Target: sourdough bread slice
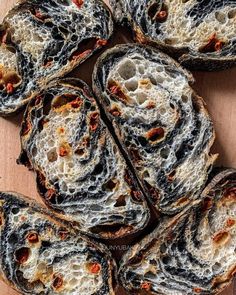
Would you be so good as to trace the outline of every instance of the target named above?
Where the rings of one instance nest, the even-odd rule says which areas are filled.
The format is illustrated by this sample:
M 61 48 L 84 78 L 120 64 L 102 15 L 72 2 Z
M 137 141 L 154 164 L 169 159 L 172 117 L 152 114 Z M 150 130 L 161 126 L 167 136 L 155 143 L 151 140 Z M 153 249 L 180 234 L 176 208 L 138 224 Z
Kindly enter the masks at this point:
M 106 6 L 103 1 L 85 0 L 50 0 L 46 1 L 36 0 L 23 0 L 18 4 L 8 13 L 0 27 L 0 115 L 8 115 L 18 110 L 24 105 L 52 79 L 63 76 L 84 61 L 100 48 L 105 46 L 113 30 L 113 24 L 110 11 Z
M 115 269 L 115 265 L 107 248 L 101 244 L 95 242 L 87 237 L 72 229 L 70 225 L 54 217 L 47 211 L 29 199 L 14 193 L 6 193 L 0 192 L 0 275 L 5 282 L 22 294 L 43 295 L 54 295 L 58 294 L 65 295 L 115 295 L 113 285 L 115 282 L 113 279 Z
M 109 0 L 115 17 L 118 22 L 127 21 L 132 28 L 137 41 L 146 44 L 152 44 L 178 58 L 180 63 L 194 69 L 200 69 L 210 70 L 226 68 L 236 64 L 236 2 L 232 0 L 220 1 L 222 0 L 206 0 L 208 1 L 188 0 L 143 1 L 131 0 Z
M 104 238 L 117 238 L 140 231 L 147 223 L 149 218 L 149 210 L 143 195 L 118 148 L 107 128 L 101 119 L 99 109 L 86 84 L 78 79 L 64 79 L 53 83 L 44 91 L 31 101 L 25 114 L 21 132 L 22 148 L 21 162 L 36 171 L 38 190 L 46 203 L 51 209 L 60 213 L 66 219 L 74 222 L 83 231 Z
M 195 204 L 189 211 L 185 212 L 163 224 L 161 228 L 157 228 L 152 234 L 144 239 L 140 244 L 133 247 L 125 256 L 122 262 L 119 272 L 120 280 L 125 288 L 132 294 L 154 294 L 177 295 L 217 294 L 230 284 L 236 272 L 236 170 L 230 169 L 216 175 L 202 193 L 203 200 Z
M 172 59 L 166 55 L 152 48 L 133 44 L 126 44 L 117 46 L 106 51 L 99 59 L 95 67 L 93 79 L 94 83 L 94 90 L 108 117 L 111 122 L 128 158 L 133 165 L 147 195 L 157 210 L 169 215 L 176 214 L 190 204 L 192 200 L 197 199 L 205 183 L 212 165 L 216 157 L 208 154 L 214 139 L 214 130 L 203 101 L 193 90 L 190 85 L 193 81 L 193 76 Z

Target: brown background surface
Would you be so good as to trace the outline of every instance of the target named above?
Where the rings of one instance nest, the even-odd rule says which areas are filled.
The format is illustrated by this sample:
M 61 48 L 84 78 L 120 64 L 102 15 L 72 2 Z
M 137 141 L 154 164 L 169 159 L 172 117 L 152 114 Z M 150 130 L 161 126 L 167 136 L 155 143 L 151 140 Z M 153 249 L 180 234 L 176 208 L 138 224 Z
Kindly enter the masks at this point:
M 230 70 L 213 73 L 199 72 L 194 74 L 196 82 L 194 87 L 197 91 L 205 100 L 214 122 L 217 136 L 216 142 L 213 148 L 213 152 L 219 153 L 218 163 L 217 164 L 236 168 L 236 68 Z M 33 173 L 28 171 L 25 167 L 17 165 L 16 160 L 19 155 L 20 151 L 19 131 L 21 119 L 21 115 L 8 119 L 0 118 L 0 191 L 16 191 L 36 199 L 41 202 L 36 189 L 34 175 Z M 17 0 L 0 0 L 0 21 L 7 11 Z M 18 293 L 14 291 L 3 283 L 0 282 L 0 295 L 17 295 Z M 236 295 L 236 285 L 234 292 L 232 285 L 220 295 Z M 89 71 L 87 65 L 81 68 L 86 70 L 88 76 L 91 72 L 92 66 Z M 123 294 L 123 292 L 118 291 L 117 295 Z M 90 80 L 87 75 L 85 80 Z M 82 77 L 83 75 L 78 75 Z

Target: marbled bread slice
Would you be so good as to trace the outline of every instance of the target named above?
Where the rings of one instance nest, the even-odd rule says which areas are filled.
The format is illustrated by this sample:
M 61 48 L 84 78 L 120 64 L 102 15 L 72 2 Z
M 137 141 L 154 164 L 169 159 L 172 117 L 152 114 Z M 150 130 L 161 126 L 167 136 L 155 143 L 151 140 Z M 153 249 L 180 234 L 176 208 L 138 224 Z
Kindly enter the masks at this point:
M 113 23 L 110 12 L 104 2 L 99 0 L 49 0 L 45 1 L 37 0 L 23 0 L 14 7 L 6 16 L 0 26 L 0 115 L 8 115 L 18 110 L 23 106 L 52 79 L 63 76 L 84 61 L 100 48 L 105 46 L 113 31 Z
M 126 44 L 117 46 L 108 50 L 98 59 L 93 75 L 94 90 L 98 99 L 105 110 L 108 118 L 113 125 L 116 133 L 145 190 L 147 195 L 157 210 L 169 215 L 177 213 L 190 204 L 192 200 L 197 199 L 206 181 L 216 156 L 212 156 L 209 152 L 214 140 L 214 131 L 212 122 L 208 114 L 203 101 L 193 90 L 190 85 L 194 82 L 191 74 L 185 70 L 171 58 L 157 50 L 152 48 L 134 44 Z
M 30 102 L 23 121 L 21 133 L 22 149 L 21 162 L 34 170 L 37 174 L 37 181 L 38 189 L 43 199 L 51 209 L 63 215 L 65 219 L 75 222 L 82 231 L 104 238 L 117 238 L 134 233 L 144 228 L 149 218 L 149 209 L 142 193 L 117 146 L 107 128 L 101 119 L 98 107 L 90 91 L 85 83 L 77 79 L 66 79 L 57 81 L 50 85 Z
M 232 0 L 167 0 L 155 1 L 147 0 L 143 1 L 131 0 L 109 0 L 114 14 L 117 21 L 120 22 L 125 19 L 129 23 L 133 30 L 135 39 L 139 42 L 146 44 L 152 44 L 172 55 L 176 57 L 182 65 L 195 69 L 213 70 L 226 68 L 236 64 L 236 2 Z
M 58 294 L 65 295 L 114 295 L 115 273 L 116 269 L 115 264 L 107 248 L 76 231 L 72 229 L 70 225 L 54 217 L 51 213 L 35 203 L 33 201 L 15 193 L 6 193 L 0 192 L 0 277 L 8 284 L 22 294 L 43 295 L 54 295 Z
M 154 232 L 143 240 L 140 244 L 135 246 L 125 255 L 119 271 L 119 278 L 125 288 L 132 294 L 198 295 L 204 295 L 217 294 L 230 284 L 236 272 L 236 170 L 230 169 L 216 175 L 211 181 L 202 193 L 203 200 L 195 204 L 189 211 L 185 212 L 163 224 L 161 228 L 157 228 Z

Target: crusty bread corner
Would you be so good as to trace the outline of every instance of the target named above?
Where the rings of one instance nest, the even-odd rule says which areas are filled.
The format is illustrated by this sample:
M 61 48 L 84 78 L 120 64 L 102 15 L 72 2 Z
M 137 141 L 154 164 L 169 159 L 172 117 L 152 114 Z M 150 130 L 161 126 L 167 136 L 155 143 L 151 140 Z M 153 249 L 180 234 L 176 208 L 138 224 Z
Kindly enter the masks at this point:
M 122 23 L 129 22 L 132 27 L 135 34 L 135 38 L 138 42 L 155 46 L 176 58 L 184 66 L 196 70 L 208 70 L 210 71 L 224 69 L 234 66 L 236 62 L 236 56 L 235 52 L 236 42 L 235 37 L 236 27 L 235 23 L 236 11 L 236 5 L 235 1 L 198 1 L 194 0 L 188 1 L 165 1 L 153 2 L 122 0 L 111 0 L 110 2 L 116 21 Z
M 149 219 L 149 208 L 140 187 L 132 174 L 108 129 L 102 120 L 99 109 L 87 85 L 80 80 L 69 78 L 55 81 L 31 101 L 24 116 L 21 132 L 22 152 L 19 162 L 34 170 L 37 175 L 37 186 L 40 194 L 45 202 L 55 213 L 72 222 L 82 231 L 97 237 L 108 239 L 120 238 L 140 231 L 145 227 Z
M 33 96 L 46 86 L 48 82 L 56 78 L 61 77 L 83 62 L 102 47 L 106 45 L 113 31 L 113 23 L 111 13 L 109 9 L 104 2 L 100 0 L 96 1 L 92 0 L 87 1 L 55 0 L 46 1 L 34 0 L 24 0 L 19 3 L 10 10 L 0 26 L 0 115 L 6 116 L 18 111 L 31 100 Z
M 94 294 L 114 295 L 115 273 L 116 266 L 108 250 L 105 246 L 94 241 L 75 230 L 67 223 L 56 218 L 48 211 L 27 198 L 15 193 L 8 193 L 0 192 L 0 216 L 1 220 L 0 229 L 0 268 L 2 275 L 2 279 L 15 289 L 22 294 L 46 294 L 50 295 L 57 294 L 63 294 L 72 295 L 79 294 L 83 295 Z
M 171 220 L 166 221 L 161 227 L 157 229 L 140 243 L 129 250 L 123 258 L 119 272 L 119 277 L 121 282 L 131 293 L 140 294 L 164 294 L 168 295 L 197 294 L 217 294 L 230 284 L 235 274 L 236 268 L 235 246 L 236 236 L 236 169 L 229 169 L 220 173 L 213 178 L 203 192 L 203 200 L 194 204 L 191 209 L 181 213 Z
M 190 205 L 192 201 L 198 199 L 217 156 L 210 154 L 210 149 L 214 141 L 215 134 L 212 122 L 206 109 L 204 101 L 193 90 L 190 86 L 193 82 L 193 76 L 172 59 L 154 48 L 135 44 L 126 44 L 117 46 L 104 52 L 98 60 L 94 70 L 93 79 L 93 88 L 97 98 L 105 110 L 108 118 L 113 125 L 117 136 L 130 162 L 134 167 L 137 175 L 147 195 L 157 211 L 169 215 L 173 215 Z

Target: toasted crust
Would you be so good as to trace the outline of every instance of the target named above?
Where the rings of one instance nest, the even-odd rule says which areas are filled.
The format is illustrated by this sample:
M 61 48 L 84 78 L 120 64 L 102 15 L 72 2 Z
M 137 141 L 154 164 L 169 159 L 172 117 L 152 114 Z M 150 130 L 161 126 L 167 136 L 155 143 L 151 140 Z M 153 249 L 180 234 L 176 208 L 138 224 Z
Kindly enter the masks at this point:
M 93 88 L 115 130 L 117 136 L 132 166 L 133 165 L 147 195 L 157 211 L 170 215 L 176 214 L 186 207 L 190 205 L 193 200 L 197 199 L 204 186 L 216 156 L 211 156 L 209 152 L 215 137 L 212 123 L 207 112 L 203 101 L 193 90 L 189 84 L 193 83 L 193 76 L 168 56 L 150 47 L 132 44 L 117 46 L 105 52 L 99 59 L 95 67 L 93 79 L 94 83 Z
M 203 198 L 201 202 L 198 201 L 192 208 L 163 224 L 161 228 L 157 228 L 152 234 L 144 239 L 140 244 L 133 247 L 124 257 L 119 272 L 119 278 L 124 287 L 133 294 L 154 294 L 177 295 L 184 294 L 189 295 L 196 294 L 217 294 L 230 284 L 236 272 L 236 259 L 235 254 L 236 246 L 236 170 L 230 169 L 221 173 L 214 177 L 210 183 L 202 193 Z
M 87 85 L 78 79 L 63 79 L 55 82 L 37 96 L 29 105 L 24 117 L 21 133 L 22 148 L 21 163 L 35 170 L 37 174 L 37 181 L 38 189 L 46 204 L 53 210 L 68 220 L 74 222 L 79 229 L 92 235 L 104 238 L 119 238 L 139 231 L 146 225 L 149 219 L 149 210 L 143 195 L 135 179 L 130 172 L 123 157 L 104 123 L 101 119 L 99 110 Z
M 189 68 L 196 70 L 218 70 L 233 67 L 236 63 L 236 41 L 235 37 L 236 27 L 235 23 L 236 11 L 236 2 L 231 0 L 223 1 L 219 0 L 201 1 L 194 0 L 186 1 L 179 0 L 173 1 L 168 0 L 155 2 L 151 1 L 110 0 L 114 15 L 117 22 L 129 23 L 133 30 L 135 38 L 138 42 L 155 46 L 178 59 L 181 64 Z
M 0 115 L 9 115 L 19 110 L 28 102 L 51 80 L 63 76 L 88 58 L 96 51 L 105 46 L 113 31 L 113 24 L 110 11 L 102 1 L 55 0 L 44 1 L 36 0 L 23 0 L 18 4 L 8 13 L 0 27 Z
M 29 199 L 15 193 L 6 193 L 0 192 L 0 199 L 1 228 L 0 235 L 0 270 L 2 279 L 22 294 L 72 294 L 97 294 L 101 295 L 105 294 L 114 295 L 113 286 L 115 282 L 113 279 L 115 267 L 115 264 L 107 248 L 101 244 L 97 243 L 75 230 L 67 223 L 55 217 L 48 211 L 44 209 Z

